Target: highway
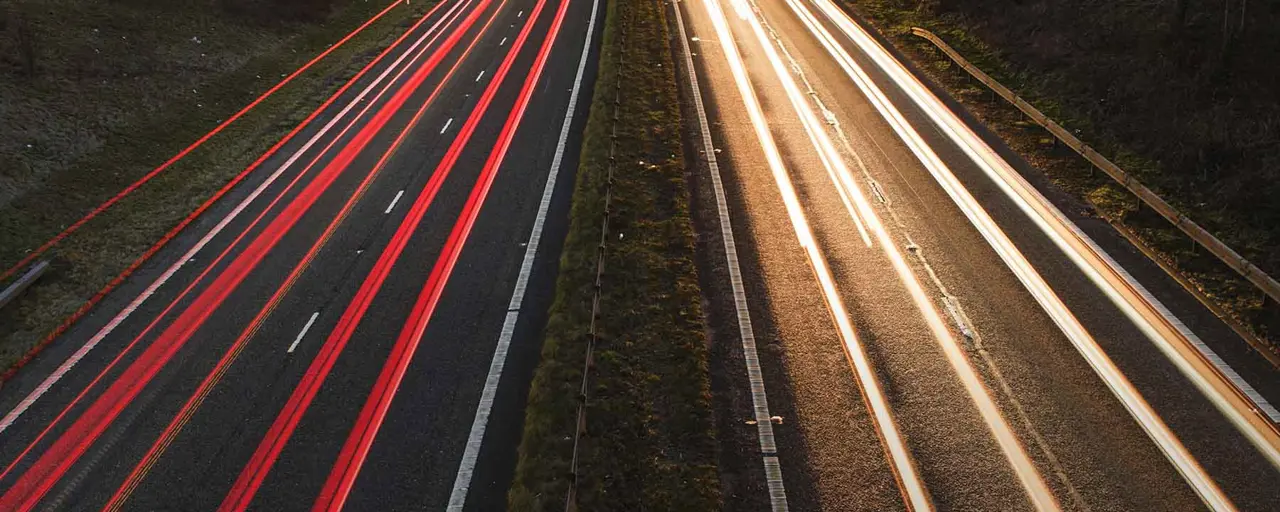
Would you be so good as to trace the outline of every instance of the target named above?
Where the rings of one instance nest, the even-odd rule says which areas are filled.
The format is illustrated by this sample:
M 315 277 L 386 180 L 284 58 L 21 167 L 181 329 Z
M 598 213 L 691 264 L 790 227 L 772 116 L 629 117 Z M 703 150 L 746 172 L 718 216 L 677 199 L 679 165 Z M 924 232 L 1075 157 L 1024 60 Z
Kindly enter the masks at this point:
M 555 276 L 583 123 L 592 88 L 604 9 L 597 0 L 442 0 L 340 91 L 302 131 L 0 389 L 0 510 L 312 510 L 501 509 L 513 474 L 523 409 Z
M 704 165 L 694 175 L 700 222 L 709 234 L 706 281 L 720 283 L 709 310 L 718 347 L 712 353 L 713 392 L 730 399 L 719 415 L 726 510 L 1272 510 L 1280 500 L 1275 404 L 1280 398 L 1277 372 L 1214 316 L 1077 200 L 1067 197 L 950 99 L 922 83 L 902 59 L 831 0 L 678 0 L 671 9 L 682 87 L 697 100 L 685 108 Z

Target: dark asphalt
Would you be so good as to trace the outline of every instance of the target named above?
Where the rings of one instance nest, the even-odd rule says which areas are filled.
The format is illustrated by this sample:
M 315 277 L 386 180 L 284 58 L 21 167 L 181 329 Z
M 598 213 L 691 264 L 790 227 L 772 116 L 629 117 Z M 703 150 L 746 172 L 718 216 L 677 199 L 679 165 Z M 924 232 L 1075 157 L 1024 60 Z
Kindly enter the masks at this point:
M 253 336 L 124 504 L 126 510 L 211 510 L 219 505 L 475 106 L 536 4 L 535 0 L 494 0 L 377 136 L 40 502 L 42 508 L 81 510 L 103 507 L 201 382 L 310 248 L 452 65 L 459 63 L 453 75 L 332 236 Z M 593 4 L 590 0 L 570 1 L 563 25 L 503 164 L 347 502 L 351 510 L 443 509 L 446 505 L 525 250 L 558 140 Z M 549 0 L 487 112 L 253 502 L 253 509 L 292 510 L 310 508 L 368 395 L 520 91 L 560 3 Z M 361 127 L 481 1 L 472 0 L 444 23 L 441 36 L 420 59 L 405 59 L 410 68 L 330 152 L 319 152 L 372 97 L 372 93 L 0 436 L 0 458 L 8 465 L 214 258 L 283 192 L 282 200 L 0 483 L 7 490 L 39 456 L 285 205 L 345 146 Z M 468 510 L 501 510 L 515 464 L 524 401 L 537 356 L 563 234 L 577 149 L 590 98 L 596 51 L 591 52 L 560 176 L 468 497 Z M 460 0 L 450 0 L 274 157 L 28 366 L 0 391 L 0 408 L 7 412 L 193 245 Z M 317 165 L 286 193 L 285 186 L 318 154 Z M 319 314 L 292 354 L 286 351 L 313 313 Z M 389 214 L 383 213 L 399 190 L 406 191 Z M 480 32 L 490 13 L 496 17 L 486 32 Z M 464 60 L 462 50 L 479 38 Z
M 969 358 L 1064 508 L 1103 510 L 1186 510 L 1203 508 L 1198 498 L 896 134 L 783 2 L 758 1 L 763 17 L 776 31 L 823 103 L 837 116 L 855 151 L 890 202 L 875 207 L 933 301 L 942 298 L 924 262 L 963 307 L 981 336 L 984 351 L 965 341 Z M 786 421 L 776 429 L 788 495 L 794 509 L 883 510 L 902 508 L 901 499 L 814 277 L 795 236 L 701 0 L 681 1 L 696 65 L 725 181 L 772 410 Z M 722 1 L 755 88 L 843 300 L 874 365 L 923 478 L 939 509 L 1013 510 L 1030 508 L 1022 489 L 880 248 L 865 247 L 753 34 Z M 951 141 L 934 129 L 928 120 L 856 46 L 831 30 L 924 137 L 1241 510 L 1268 510 L 1280 502 L 1280 476 L 1198 392 Z M 1084 206 L 1063 194 L 953 102 L 949 102 L 991 145 L 1273 403 L 1280 395 L 1280 379 L 1235 334 L 1104 222 L 1081 214 Z M 726 473 L 727 509 L 738 510 L 768 508 L 754 429 L 743 421 L 752 416 L 730 296 L 719 292 L 710 309 L 715 337 L 713 372 Z M 717 226 L 703 168 L 698 172 L 700 223 Z M 722 247 L 713 237 L 704 243 L 704 265 L 724 281 Z M 908 236 L 922 258 L 907 252 Z M 850 154 L 845 155 L 852 171 L 860 173 Z M 984 363 L 984 352 L 1000 375 Z M 1001 393 L 1001 379 L 1013 394 Z

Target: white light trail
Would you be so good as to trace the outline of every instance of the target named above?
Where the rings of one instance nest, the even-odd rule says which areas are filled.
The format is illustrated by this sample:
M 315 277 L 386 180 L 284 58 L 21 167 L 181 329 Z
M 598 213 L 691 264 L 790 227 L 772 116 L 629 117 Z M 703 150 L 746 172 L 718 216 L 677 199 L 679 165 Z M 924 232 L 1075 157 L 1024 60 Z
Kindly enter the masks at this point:
M 822 157 L 824 164 L 834 168 L 835 173 L 854 201 L 860 216 L 864 219 L 934 336 L 1032 502 L 1038 510 L 1056 510 L 1060 508 L 1052 493 L 997 406 L 960 345 L 946 325 L 936 305 L 929 297 L 852 175 L 841 156 L 774 46 L 774 42 L 765 31 L 753 8 L 744 8 L 740 11 L 751 28 L 801 120 L 812 144 Z
M 1132 385 L 1007 237 L 882 92 L 808 9 L 793 0 L 788 0 L 788 4 L 878 110 L 1047 313 L 1208 506 L 1216 510 L 1235 510 L 1233 505 Z M 1017 174 L 933 96 L 923 91 L 923 86 L 843 13 L 828 0 L 813 0 L 826 16 L 878 64 L 956 144 L 977 163 L 1104 293 L 1155 342 L 1159 338 L 1152 326 L 1095 267 L 1086 262 L 1078 248 L 1072 246 L 1061 231 L 1071 231 L 1061 225 L 1064 221 L 1059 211 L 1056 219 L 1060 231 L 1049 225 L 1050 214 L 1044 211 L 1045 200 L 1040 196 L 1039 210 L 1026 197 L 1013 190 L 1008 174 Z M 1192 370 L 1188 376 L 1195 382 L 1204 378 Z M 926 94 L 933 102 L 924 100 Z
M 932 502 L 899 432 L 877 378 L 863 347 L 857 337 L 823 256 L 817 246 L 775 142 L 770 132 L 761 106 L 747 75 L 746 69 L 717 0 L 702 0 L 714 27 L 747 112 L 780 192 L 794 231 L 810 262 L 862 390 L 888 456 L 890 467 L 894 470 L 909 508 L 918 511 L 933 510 Z

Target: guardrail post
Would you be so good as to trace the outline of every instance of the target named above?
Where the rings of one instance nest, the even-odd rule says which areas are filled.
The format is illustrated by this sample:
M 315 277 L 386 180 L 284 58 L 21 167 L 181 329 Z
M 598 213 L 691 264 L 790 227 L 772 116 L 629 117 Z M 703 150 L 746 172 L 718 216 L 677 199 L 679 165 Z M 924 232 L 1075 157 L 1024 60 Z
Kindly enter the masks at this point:
M 50 265 L 47 260 L 38 263 L 2 291 L 0 291 L 0 310 L 20 295 L 38 279 L 48 271 Z
M 1275 298 L 1264 292 L 1260 306 L 1259 322 L 1264 328 L 1273 333 L 1280 332 L 1280 302 L 1277 302 Z
M 1137 198 L 1137 208 L 1132 212 L 1134 216 L 1145 215 L 1147 210 L 1168 221 L 1241 277 L 1254 285 L 1267 296 L 1263 303 L 1264 308 L 1270 311 L 1264 323 L 1276 325 L 1276 330 L 1280 333 L 1280 282 L 1243 258 L 1220 239 L 1186 218 L 1160 197 L 1132 176 L 1058 125 L 1033 106 L 971 64 L 962 56 L 933 33 L 918 27 L 912 27 L 911 33 L 928 41 L 973 78 L 987 86 L 989 102 L 996 101 L 997 91 L 1027 118 L 1049 130 L 1057 140 L 1075 151 L 1090 162 L 1090 177 L 1094 178 L 1096 170 L 1101 170 L 1117 184 Z

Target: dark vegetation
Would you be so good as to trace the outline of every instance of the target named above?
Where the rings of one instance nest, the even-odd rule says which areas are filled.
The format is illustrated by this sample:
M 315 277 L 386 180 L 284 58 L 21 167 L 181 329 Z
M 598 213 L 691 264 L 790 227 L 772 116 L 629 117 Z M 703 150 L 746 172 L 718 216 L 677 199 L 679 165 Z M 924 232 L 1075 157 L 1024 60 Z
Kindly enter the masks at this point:
M 586 428 L 580 447 L 577 510 L 717 510 L 719 499 L 713 428 L 711 417 L 706 343 L 680 134 L 680 112 L 662 0 L 610 0 L 596 85 L 575 185 L 569 232 L 563 248 L 555 300 L 550 310 L 542 357 L 531 387 L 518 466 L 509 501 L 509 510 L 564 511 L 580 386 L 591 317 L 593 288 L 607 181 L 606 177 L 611 131 L 617 127 L 616 164 L 597 330 L 600 334 L 590 378 Z M 613 120 L 615 90 L 620 92 L 618 122 Z M 618 47 L 625 48 L 625 62 L 619 62 Z
M 207 132 L 250 101 L 388 5 L 389 0 L 0 0 L 0 267 L 5 268 Z M 194 152 L 47 253 L 54 269 L 16 302 L 0 311 L 0 372 L 11 365 L 178 222 L 294 126 L 432 4 L 422 1 L 399 7 Z
M 241 17 L 248 21 L 263 24 L 296 21 L 312 22 L 323 20 L 329 13 L 335 0 L 217 0 L 218 4 L 224 11 Z
M 1280 273 L 1280 95 L 1280 3 L 1244 0 L 1141 0 L 1128 2 L 1049 0 L 845 0 L 914 57 L 996 129 L 1066 189 L 1092 202 L 1102 215 L 1129 228 L 1206 293 L 1257 334 L 1276 339 L 1280 306 L 1264 303 L 1262 294 L 1156 215 L 1137 207 L 1137 201 L 1074 155 L 1055 154 L 1045 148 L 1046 135 L 1002 106 L 978 105 L 983 93 L 964 80 L 962 72 L 905 30 L 916 24 L 939 34 L 966 57 L 1099 150 L 1273 277 Z

